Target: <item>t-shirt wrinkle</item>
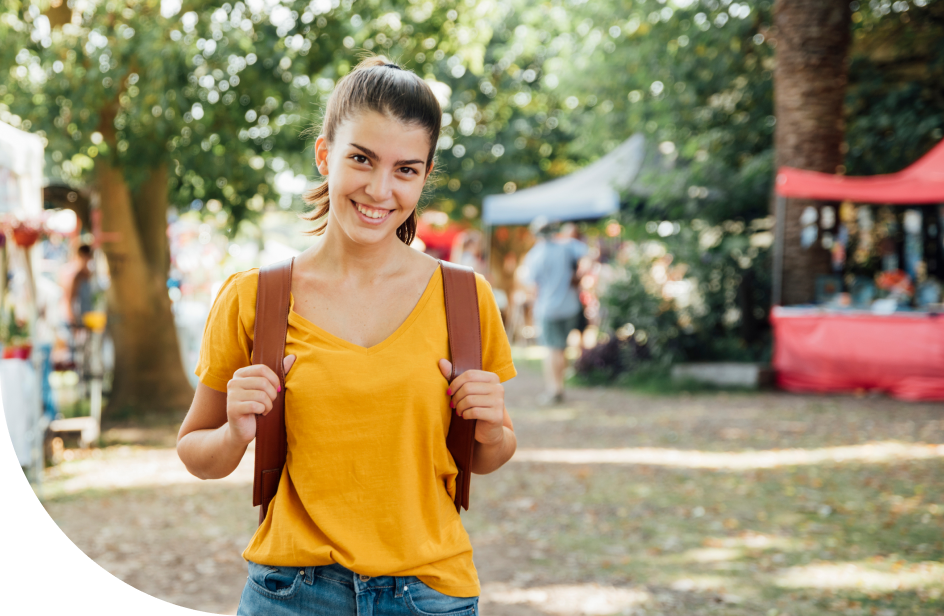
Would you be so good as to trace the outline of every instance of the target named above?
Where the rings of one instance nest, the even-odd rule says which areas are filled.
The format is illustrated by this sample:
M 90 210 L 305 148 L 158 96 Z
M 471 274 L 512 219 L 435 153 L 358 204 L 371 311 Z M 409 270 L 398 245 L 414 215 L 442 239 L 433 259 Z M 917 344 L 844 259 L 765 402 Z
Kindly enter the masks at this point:
M 266 516 L 242 556 L 260 564 L 287 566 L 315 566 L 337 563 L 366 575 L 414 575 L 441 593 L 472 597 L 480 592 L 470 541 L 452 501 L 457 470 L 444 442 L 453 415 L 437 360 L 449 357 L 441 272 L 436 272 L 411 314 L 390 337 L 370 348 L 359 347 L 325 331 L 291 311 L 284 352 L 298 357 L 285 382 L 289 454 L 279 488 Z M 208 318 L 196 374 L 205 385 L 224 392 L 232 372 L 250 363 L 258 272 L 252 270 L 231 276 L 221 288 Z M 505 381 L 516 375 L 501 317 L 487 281 L 477 275 L 483 367 Z

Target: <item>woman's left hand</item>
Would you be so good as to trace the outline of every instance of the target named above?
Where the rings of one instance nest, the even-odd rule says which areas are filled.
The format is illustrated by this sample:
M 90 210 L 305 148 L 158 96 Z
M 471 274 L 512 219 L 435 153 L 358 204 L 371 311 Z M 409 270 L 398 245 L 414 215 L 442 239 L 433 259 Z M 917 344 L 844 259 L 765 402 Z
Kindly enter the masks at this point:
M 476 419 L 475 440 L 485 445 L 501 443 L 504 437 L 503 421 L 505 416 L 504 395 L 504 388 L 496 374 L 480 370 L 468 370 L 455 379 L 449 386 L 446 394 L 451 396 L 451 405 L 455 410 L 456 415 L 465 419 Z M 452 363 L 445 359 L 440 359 L 439 366 L 441 372 L 448 381 L 452 371 Z

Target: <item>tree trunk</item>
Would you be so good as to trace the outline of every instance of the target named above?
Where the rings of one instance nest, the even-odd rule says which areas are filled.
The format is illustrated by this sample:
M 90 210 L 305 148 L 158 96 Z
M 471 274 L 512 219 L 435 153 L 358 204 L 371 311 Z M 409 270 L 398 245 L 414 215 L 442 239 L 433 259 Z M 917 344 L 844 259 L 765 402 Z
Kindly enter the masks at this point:
M 844 137 L 843 106 L 848 74 L 848 51 L 850 43 L 851 13 L 848 0 L 775 0 L 774 21 L 776 29 L 776 67 L 774 73 L 776 167 L 788 166 L 830 173 L 839 172 L 843 161 L 842 145 Z M 786 305 L 812 302 L 816 276 L 830 272 L 830 254 L 821 246 L 822 228 L 814 245 L 804 250 L 800 242 L 802 212 L 809 206 L 820 207 L 821 203 L 809 200 L 789 199 L 786 208 L 786 223 L 783 230 L 784 244 L 782 303 Z
M 102 232 L 118 234 L 103 244 L 109 264 L 111 283 L 108 293 L 109 327 L 115 345 L 116 361 L 112 393 L 104 416 L 116 417 L 155 412 L 186 411 L 193 397 L 193 390 L 184 373 L 166 282 L 169 265 L 166 223 L 168 178 L 166 167 L 156 168 L 136 193 L 132 194 L 120 170 L 111 166 L 104 155 L 96 161 L 97 186 L 102 212 Z

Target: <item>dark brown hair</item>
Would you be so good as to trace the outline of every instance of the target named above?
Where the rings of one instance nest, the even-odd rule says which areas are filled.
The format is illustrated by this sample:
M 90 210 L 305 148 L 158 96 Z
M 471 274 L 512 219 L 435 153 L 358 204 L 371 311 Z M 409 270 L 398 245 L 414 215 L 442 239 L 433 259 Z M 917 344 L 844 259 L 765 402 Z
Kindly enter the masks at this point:
M 428 131 L 430 146 L 425 168 L 428 174 L 433 163 L 442 119 L 442 110 L 430 86 L 412 71 L 403 69 L 380 55 L 364 59 L 348 74 L 341 79 L 329 98 L 320 131 L 314 126 L 311 133 L 323 135 L 329 145 L 333 143 L 338 126 L 344 121 L 364 111 L 374 111 L 408 124 L 419 126 Z M 322 234 L 327 226 L 326 217 L 330 209 L 328 182 L 326 178 L 321 185 L 305 193 L 304 201 L 313 207 L 300 217 L 305 220 L 316 222 L 316 227 L 306 233 L 316 235 Z M 413 215 L 396 230 L 397 237 L 408 245 L 414 240 L 417 226 L 417 214 L 414 208 Z

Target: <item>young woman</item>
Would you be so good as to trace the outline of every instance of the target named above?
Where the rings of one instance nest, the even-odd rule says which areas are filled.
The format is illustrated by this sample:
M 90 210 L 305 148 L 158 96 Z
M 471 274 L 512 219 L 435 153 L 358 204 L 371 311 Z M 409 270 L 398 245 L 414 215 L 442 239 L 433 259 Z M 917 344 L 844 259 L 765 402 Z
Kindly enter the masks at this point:
M 509 460 L 517 446 L 512 424 L 504 406 L 502 382 L 516 375 L 502 322 L 488 283 L 477 275 L 483 371 L 468 371 L 451 383 L 442 277 L 436 260 L 409 247 L 415 233 L 417 205 L 433 167 L 442 111 L 428 84 L 414 74 L 377 57 L 365 60 L 340 81 L 330 98 L 315 146 L 316 165 L 326 182 L 305 196 L 314 207 L 308 216 L 321 240 L 296 257 L 292 277 L 292 298 L 284 358 L 288 455 L 276 496 L 243 555 L 249 562 L 249 577 L 240 601 L 238 614 L 419 615 L 425 614 L 476 615 L 480 589 L 470 543 L 453 502 L 457 469 L 444 441 L 452 415 L 477 419 L 473 473 L 491 473 Z M 199 386 L 178 438 L 178 453 L 190 472 L 204 479 L 224 477 L 234 470 L 255 435 L 255 416 L 270 411 L 280 381 L 268 367 L 250 364 L 258 272 L 252 270 L 231 276 L 220 290 L 207 322 L 198 366 Z

